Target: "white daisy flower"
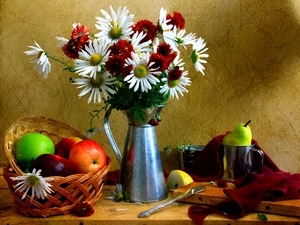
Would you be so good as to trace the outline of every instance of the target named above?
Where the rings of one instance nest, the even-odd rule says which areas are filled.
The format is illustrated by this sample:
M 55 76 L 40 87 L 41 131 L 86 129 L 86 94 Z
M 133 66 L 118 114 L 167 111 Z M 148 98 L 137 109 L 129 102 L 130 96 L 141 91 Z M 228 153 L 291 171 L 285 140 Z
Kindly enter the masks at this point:
M 142 32 L 140 33 L 136 32 L 132 37 L 131 41 L 131 45 L 132 45 L 135 52 L 149 52 L 153 50 L 148 46 L 151 44 L 151 40 L 146 41 L 148 42 L 140 43 L 141 41 L 147 34 Z
M 127 199 L 125 192 L 124 192 L 122 184 L 118 184 L 117 182 L 116 187 L 116 189 L 114 190 L 112 190 L 110 195 L 105 198 L 112 200 L 113 200 L 117 202 L 119 202 L 123 200 L 126 201 Z
M 166 20 L 167 22 L 170 20 L 167 21 L 166 19 L 167 15 L 167 9 L 166 11 L 163 7 L 160 9 L 159 24 L 159 25 L 163 25 L 162 24 L 166 23 Z
M 47 55 L 43 49 L 38 45 L 36 41 L 34 41 L 36 46 L 27 46 L 33 50 L 31 50 L 23 52 L 27 55 L 32 56 L 31 61 L 31 62 L 36 64 L 35 68 L 38 72 L 38 73 L 42 75 L 43 73 L 43 78 L 46 79 L 51 71 L 51 65 L 47 56 Z
M 159 22 L 159 26 L 162 32 L 163 40 L 170 44 L 172 48 L 176 46 L 172 43 L 175 43 L 176 41 L 176 32 L 175 34 L 173 30 L 172 32 L 173 25 L 169 24 L 166 24 L 171 20 L 168 20 L 166 19 L 167 15 L 167 10 L 166 10 L 163 8 L 162 7 L 160 11 Z
M 129 11 L 128 11 L 125 6 L 122 10 L 121 5 L 118 9 L 116 13 L 113 9 L 111 5 L 110 8 L 111 16 L 104 10 L 100 10 L 100 11 L 104 17 L 104 18 L 100 17 L 96 17 L 97 21 L 95 25 L 96 28 L 100 30 L 100 32 L 96 34 L 95 33 L 95 37 L 108 39 L 110 43 L 114 43 L 121 39 L 125 39 L 128 40 L 130 39 L 130 35 L 133 33 L 132 29 L 134 14 L 128 15 Z
M 184 36 L 186 31 L 185 29 L 179 30 L 178 34 L 177 32 L 177 28 L 175 25 L 174 30 L 175 35 L 176 33 L 176 40 L 175 44 L 176 48 L 178 46 L 184 46 L 186 49 L 186 45 L 192 44 L 194 42 L 195 38 L 195 34 L 191 33 L 190 33 L 185 36 Z
M 163 37 L 164 41 L 170 45 L 174 51 L 179 51 L 178 46 L 182 46 L 186 49 L 186 45 L 193 44 L 195 41 L 195 34 L 191 33 L 190 33 L 185 36 L 184 36 L 186 31 L 185 29 L 181 30 L 178 31 L 178 34 L 177 32 L 177 28 L 176 26 L 171 30 L 165 30 L 163 34 Z
M 175 98 L 179 99 L 178 93 L 180 93 L 182 97 L 183 95 L 183 93 L 189 91 L 184 87 L 191 84 L 190 78 L 186 76 L 189 74 L 187 73 L 189 72 L 185 71 L 181 74 L 183 75 L 177 80 L 173 80 L 173 81 L 167 78 L 162 78 L 162 80 L 165 84 L 161 87 L 160 93 L 166 94 L 168 93 L 170 94 L 170 98 L 172 98 L 177 97 Z
M 208 58 L 209 56 L 209 55 L 205 53 L 203 53 L 209 49 L 204 47 L 206 47 L 206 42 L 205 44 L 204 39 L 200 38 L 194 42 L 193 45 L 193 51 L 191 57 L 195 67 L 196 71 L 201 72 L 204 76 L 204 71 L 205 69 L 203 65 L 201 64 L 206 63 L 208 62 L 204 59 L 202 58 Z
M 62 37 L 56 37 L 56 38 L 59 42 L 58 46 L 61 47 L 62 47 L 69 42 L 69 39 Z
M 139 88 L 143 92 L 147 92 L 152 89 L 151 84 L 156 85 L 159 81 L 159 79 L 155 76 L 157 75 L 161 73 L 161 72 L 156 69 L 150 68 L 154 63 L 150 63 L 148 66 L 150 56 L 149 52 L 139 54 L 132 52 L 132 59 L 129 58 L 125 60 L 127 65 L 127 66 L 132 65 L 133 69 L 130 74 L 125 77 L 124 80 L 130 84 L 129 87 L 130 89 L 134 87 L 134 91 L 136 92 Z
M 162 32 L 163 39 L 164 41 L 169 44 L 174 51 L 178 51 L 177 46 L 176 48 L 177 43 L 177 39 L 176 32 L 174 29 L 172 29 L 173 26 L 172 25 L 168 25 L 165 23 L 163 24 L 162 25 L 163 34 Z
M 90 95 L 88 99 L 88 103 L 89 103 L 93 100 L 94 103 L 100 103 L 101 101 L 101 91 L 105 100 L 109 97 L 110 94 L 114 94 L 115 92 L 114 90 L 109 87 L 111 85 L 115 83 L 116 83 L 115 77 L 110 77 L 110 74 L 107 72 L 102 73 L 104 74 L 98 75 L 96 76 L 96 80 L 94 77 L 78 78 L 75 79 L 74 84 L 79 86 L 76 88 L 83 88 L 83 89 L 78 96 L 81 97 L 89 93 L 90 93 Z
M 36 171 L 35 167 L 32 172 L 33 173 L 26 173 L 26 175 L 22 176 L 15 177 L 11 177 L 9 178 L 15 181 L 19 181 L 15 187 L 16 188 L 17 186 L 16 193 L 17 191 L 22 192 L 24 192 L 22 199 L 24 199 L 28 192 L 30 188 L 31 190 L 31 201 L 33 200 L 34 196 L 44 199 L 47 195 L 48 192 L 49 194 L 53 192 L 50 187 L 53 186 L 46 181 L 52 181 L 55 179 L 51 177 L 48 177 L 45 178 L 40 175 L 41 171 L 41 170 Z
M 96 79 L 96 77 L 97 73 L 101 71 L 101 66 L 104 65 L 108 58 L 110 51 L 108 51 L 109 46 L 106 40 L 105 39 L 97 40 L 95 39 L 94 41 L 89 43 L 89 45 L 85 47 L 85 50 L 83 50 L 79 51 L 79 59 L 75 59 L 75 71 L 79 73 L 80 75 L 85 76 Z
M 81 26 L 81 23 L 78 23 L 74 22 L 72 26 L 73 26 L 73 30 L 74 29 L 78 26 L 77 25 Z
M 184 69 L 185 64 L 182 59 L 181 57 L 180 59 L 180 52 L 177 52 L 177 56 L 175 58 L 172 62 L 170 66 L 169 65 L 169 70 L 172 69 L 173 69 L 177 66 L 181 69 L 179 70 L 184 70 L 185 68 Z
M 161 88 L 160 93 L 167 94 L 169 94 L 171 99 L 172 98 L 176 97 L 178 99 L 179 99 L 178 92 L 182 97 L 184 92 L 188 92 L 188 90 L 184 87 L 191 85 L 191 82 L 189 77 L 187 77 L 188 73 L 188 71 L 183 71 L 184 69 L 184 64 L 180 58 L 179 59 L 179 54 L 178 54 L 167 71 L 168 75 L 167 77 L 162 78 L 162 82 L 164 82 L 164 84 Z M 179 76 L 180 73 L 180 77 L 175 79 L 173 74 L 175 73 L 175 76 Z
M 94 136 L 98 133 L 102 133 L 104 130 L 104 128 L 96 127 L 92 127 L 94 128 L 91 128 L 85 132 L 84 131 L 84 135 L 85 135 L 89 138 L 95 137 Z
M 157 53 L 157 49 L 160 43 L 160 39 L 156 37 L 155 37 L 152 44 L 153 52 L 156 53 Z

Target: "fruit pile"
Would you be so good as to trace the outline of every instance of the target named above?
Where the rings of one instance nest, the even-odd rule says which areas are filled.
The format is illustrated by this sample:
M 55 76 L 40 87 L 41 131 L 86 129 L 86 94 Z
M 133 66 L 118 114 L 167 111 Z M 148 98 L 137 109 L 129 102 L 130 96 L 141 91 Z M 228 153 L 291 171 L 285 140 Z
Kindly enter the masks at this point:
M 41 174 L 43 177 L 54 176 L 67 176 L 78 173 L 87 173 L 99 170 L 105 166 L 107 162 L 107 159 L 105 151 L 101 145 L 92 140 L 83 140 L 77 137 L 67 137 L 61 140 L 55 145 L 49 137 L 40 133 L 30 132 L 21 137 L 16 144 L 16 158 L 18 166 L 25 172 L 31 172 L 33 168 L 41 169 Z

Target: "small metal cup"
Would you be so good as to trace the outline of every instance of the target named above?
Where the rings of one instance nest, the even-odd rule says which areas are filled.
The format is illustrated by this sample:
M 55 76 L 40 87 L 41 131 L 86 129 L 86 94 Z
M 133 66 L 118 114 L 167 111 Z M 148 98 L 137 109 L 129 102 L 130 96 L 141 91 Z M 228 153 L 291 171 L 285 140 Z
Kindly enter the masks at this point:
M 187 169 L 189 169 L 193 163 L 201 153 L 204 150 L 205 146 L 203 145 L 185 145 L 183 151 L 180 151 L 180 162 L 181 168 L 182 170 Z
M 255 148 L 255 145 L 245 146 L 227 146 L 225 145 L 223 149 L 223 154 L 224 152 L 223 159 L 223 168 L 224 170 L 223 179 L 227 181 L 233 181 L 237 179 L 238 178 L 243 177 L 249 173 L 252 172 L 257 172 L 261 167 L 263 163 L 264 158 L 264 154 L 263 151 Z

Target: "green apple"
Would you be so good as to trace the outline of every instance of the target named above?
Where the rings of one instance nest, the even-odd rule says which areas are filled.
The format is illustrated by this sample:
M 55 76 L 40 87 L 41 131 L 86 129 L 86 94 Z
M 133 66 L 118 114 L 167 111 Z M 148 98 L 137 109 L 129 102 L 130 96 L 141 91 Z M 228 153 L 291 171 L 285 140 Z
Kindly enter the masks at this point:
M 39 156 L 43 154 L 54 154 L 55 152 L 55 146 L 52 140 L 47 136 L 39 133 L 31 132 L 32 133 L 28 133 L 21 137 L 17 143 L 16 148 L 16 159 L 18 164 L 23 171 L 27 171 L 30 167 L 34 160 Z

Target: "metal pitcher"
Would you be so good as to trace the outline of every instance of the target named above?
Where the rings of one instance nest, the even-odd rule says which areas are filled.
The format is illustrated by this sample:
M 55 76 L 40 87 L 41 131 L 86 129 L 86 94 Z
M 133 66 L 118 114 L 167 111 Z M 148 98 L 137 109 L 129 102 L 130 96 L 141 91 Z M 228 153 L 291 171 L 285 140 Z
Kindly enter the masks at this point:
M 111 131 L 110 126 L 109 119 L 111 111 L 107 109 L 104 119 L 104 129 L 119 163 L 121 167 L 119 179 L 119 183 L 123 185 L 124 190 L 128 196 L 129 201 L 134 202 L 153 202 L 165 199 L 168 195 L 166 188 L 160 154 L 157 142 L 155 126 L 149 125 L 147 123 L 153 116 L 157 109 L 147 109 L 146 111 L 147 117 L 144 123 L 137 122 L 129 115 L 128 111 L 123 111 L 124 114 L 128 122 L 128 128 L 124 148 L 123 157 L 116 143 Z

